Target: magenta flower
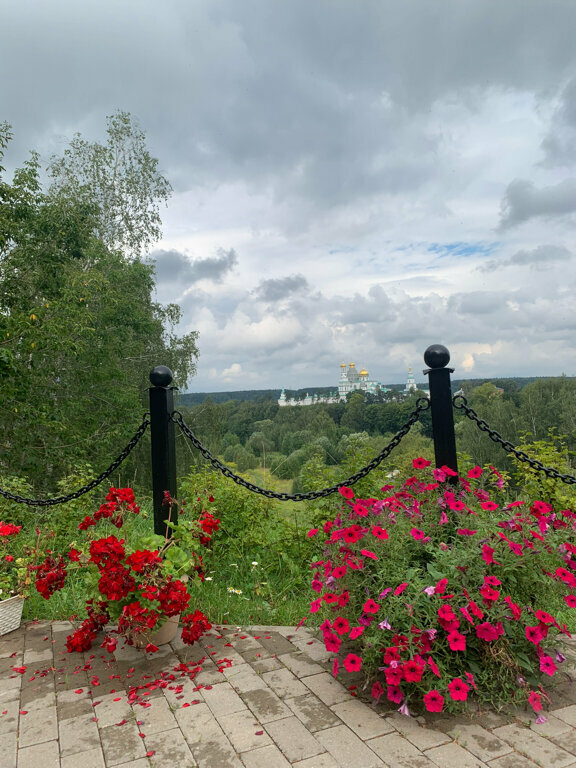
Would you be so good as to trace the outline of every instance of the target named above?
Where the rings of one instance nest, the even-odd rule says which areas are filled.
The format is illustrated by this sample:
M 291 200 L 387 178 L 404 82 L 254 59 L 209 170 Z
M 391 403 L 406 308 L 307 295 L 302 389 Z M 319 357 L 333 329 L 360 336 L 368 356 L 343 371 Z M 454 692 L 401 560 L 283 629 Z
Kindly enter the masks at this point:
M 421 530 L 416 528 L 412 528 L 410 531 L 410 535 L 416 540 L 420 540 L 424 538 L 425 538 L 425 532 Z
M 409 717 L 411 716 L 407 705 L 407 701 L 406 699 L 398 710 L 399 713 L 405 716 Z
M 362 664 L 362 658 L 350 652 L 346 657 L 343 662 L 344 668 L 349 672 L 360 671 Z
M 448 688 L 451 698 L 456 701 L 463 701 L 467 700 L 468 695 L 469 687 L 461 678 L 454 678 L 448 686 Z
M 435 689 L 424 695 L 423 700 L 427 710 L 431 712 L 441 712 L 443 708 L 444 702 L 444 697 Z
M 363 612 L 373 614 L 377 613 L 381 606 L 377 603 L 371 598 L 364 603 L 363 608 Z
M 540 694 L 534 691 L 532 691 L 529 696 L 528 700 L 535 713 L 541 711 L 543 707 L 542 703 L 542 699 Z
M 497 628 L 488 622 L 485 622 L 476 626 L 476 633 L 479 638 L 487 642 L 490 642 L 495 640 L 499 637 L 499 633 Z
M 361 626 L 356 626 L 356 627 L 351 628 L 349 637 L 353 640 L 356 639 L 362 635 L 365 629 L 365 627 Z
M 371 696 L 376 700 L 375 703 L 378 703 L 380 698 L 384 693 L 384 689 L 382 685 L 379 681 L 375 681 L 373 685 L 371 691 Z
M 466 651 L 466 639 L 464 635 L 453 629 L 447 636 L 447 640 L 452 651 Z
M 540 659 L 540 670 L 546 674 L 550 676 L 554 675 L 557 669 L 553 659 L 547 655 L 543 655 Z
M 402 691 L 399 686 L 395 685 L 388 685 L 387 688 L 387 699 L 395 703 L 399 703 L 403 700 L 404 696 Z
M 525 633 L 527 640 L 537 645 L 546 637 L 547 633 L 547 628 L 540 625 L 534 626 L 526 626 Z

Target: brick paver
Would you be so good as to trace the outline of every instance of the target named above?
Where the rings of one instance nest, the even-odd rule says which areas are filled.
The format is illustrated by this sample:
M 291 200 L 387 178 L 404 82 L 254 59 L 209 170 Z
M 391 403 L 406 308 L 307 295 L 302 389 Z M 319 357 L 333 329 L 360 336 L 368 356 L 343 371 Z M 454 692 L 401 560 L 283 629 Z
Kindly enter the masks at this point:
M 101 651 L 97 640 L 92 651 L 82 654 L 67 654 L 66 637 L 72 627 L 66 622 L 30 623 L 0 639 L 0 768 L 149 768 L 154 765 L 174 765 L 195 768 L 450 768 L 576 768 L 576 687 L 564 683 L 544 721 L 537 724 L 534 714 L 525 710 L 506 715 L 485 710 L 470 717 L 444 715 L 406 718 L 384 703 L 374 707 L 352 694 L 362 690 L 356 679 L 347 675 L 344 682 L 333 678 L 324 647 L 310 630 L 285 627 L 215 628 L 190 649 L 177 639 L 154 655 L 130 647 L 118 648 L 113 655 Z

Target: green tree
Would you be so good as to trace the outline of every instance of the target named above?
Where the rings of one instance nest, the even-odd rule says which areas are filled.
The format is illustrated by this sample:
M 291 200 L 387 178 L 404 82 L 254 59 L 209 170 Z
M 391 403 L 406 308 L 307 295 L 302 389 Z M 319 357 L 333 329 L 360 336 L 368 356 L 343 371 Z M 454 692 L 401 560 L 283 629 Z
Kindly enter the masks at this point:
M 105 467 L 127 441 L 146 408 L 144 399 L 149 369 L 160 362 L 171 366 L 182 386 L 193 373 L 197 351 L 195 333 L 178 336 L 175 330 L 180 310 L 174 305 L 163 307 L 152 301 L 153 268 L 137 259 L 128 259 L 118 250 L 110 250 L 96 234 L 96 213 L 86 200 L 42 193 L 38 156 L 34 152 L 10 184 L 0 177 L 0 372 L 3 378 L 3 397 L 0 406 L 0 471 L 28 476 L 38 491 L 53 490 L 58 480 L 78 462 L 88 462 L 98 469 Z M 5 124 L 0 131 L 0 146 L 5 148 L 11 133 Z
M 56 198 L 62 197 L 82 203 L 94 214 L 94 234 L 111 250 L 117 249 L 130 256 L 138 256 L 161 237 L 159 205 L 166 202 L 172 191 L 168 181 L 158 170 L 158 160 L 151 156 L 146 146 L 145 134 L 128 112 L 118 111 L 107 118 L 107 140 L 105 144 L 88 141 L 77 133 L 61 157 L 53 157 L 48 168 L 52 181 L 50 195 Z

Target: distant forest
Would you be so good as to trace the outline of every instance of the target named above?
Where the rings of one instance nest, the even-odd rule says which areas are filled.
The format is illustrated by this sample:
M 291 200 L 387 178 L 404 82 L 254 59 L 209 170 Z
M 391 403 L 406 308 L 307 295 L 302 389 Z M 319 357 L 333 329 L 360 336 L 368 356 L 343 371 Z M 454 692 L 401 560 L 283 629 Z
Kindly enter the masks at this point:
M 279 400 L 281 389 L 263 389 L 261 390 L 247 390 L 224 392 L 201 392 L 183 393 L 178 396 L 181 406 L 189 407 L 202 404 L 208 399 L 214 403 L 219 404 L 235 400 L 244 401 L 250 401 Z M 513 377 L 493 379 L 452 379 L 452 386 L 453 393 L 461 389 L 468 391 L 484 383 L 490 383 L 506 392 L 519 391 L 525 386 L 543 377 Z M 331 387 L 312 387 L 297 389 L 285 389 L 287 398 L 302 398 L 309 394 L 327 395 L 336 390 L 336 386 Z M 394 391 L 402 391 L 405 384 L 386 384 L 385 387 Z

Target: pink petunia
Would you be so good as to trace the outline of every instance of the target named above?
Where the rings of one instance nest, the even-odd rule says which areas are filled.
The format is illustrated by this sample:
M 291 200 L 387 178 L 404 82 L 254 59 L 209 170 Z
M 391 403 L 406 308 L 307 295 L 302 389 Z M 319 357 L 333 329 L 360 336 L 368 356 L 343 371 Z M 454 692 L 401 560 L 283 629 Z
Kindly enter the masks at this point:
M 476 534 L 478 530 L 473 530 L 465 528 L 460 528 L 456 530 L 459 535 L 468 536 L 472 536 Z
M 343 664 L 345 668 L 348 672 L 352 672 L 359 671 L 362 665 L 362 661 L 361 657 L 351 653 L 349 653 L 344 660 Z
M 425 538 L 425 532 L 421 530 L 414 527 L 410 531 L 410 535 L 416 540 L 421 540 Z
M 363 610 L 365 613 L 369 613 L 373 614 L 377 613 L 381 606 L 372 599 L 370 598 L 365 602 L 363 606 Z
M 540 694 L 534 691 L 532 691 L 529 696 L 528 700 L 534 711 L 537 712 L 541 711 L 543 707 L 542 702 L 542 698 Z
M 394 703 L 399 703 L 403 700 L 404 696 L 402 691 L 399 686 L 395 685 L 387 685 L 387 699 Z
M 451 698 L 456 701 L 463 701 L 467 700 L 468 695 L 469 687 L 461 678 L 454 678 L 448 686 L 448 688 Z
M 464 635 L 453 629 L 447 636 L 447 640 L 452 651 L 466 651 L 466 639 Z
M 527 640 L 537 645 L 546 637 L 547 633 L 547 628 L 540 625 L 534 626 L 526 626 L 525 633 Z
M 427 710 L 430 712 L 441 712 L 443 708 L 444 702 L 444 697 L 435 689 L 424 695 L 423 700 Z
M 540 670 L 546 674 L 550 676 L 554 675 L 557 669 L 556 665 L 551 657 L 547 655 L 543 655 L 540 659 Z
M 371 690 L 371 694 L 374 699 L 376 704 L 380 701 L 379 700 L 384 693 L 384 689 L 382 685 L 379 681 L 374 682 Z
M 473 674 L 469 672 L 465 672 L 465 675 L 467 679 L 471 686 L 475 689 L 477 689 L 477 686 L 475 682 Z

